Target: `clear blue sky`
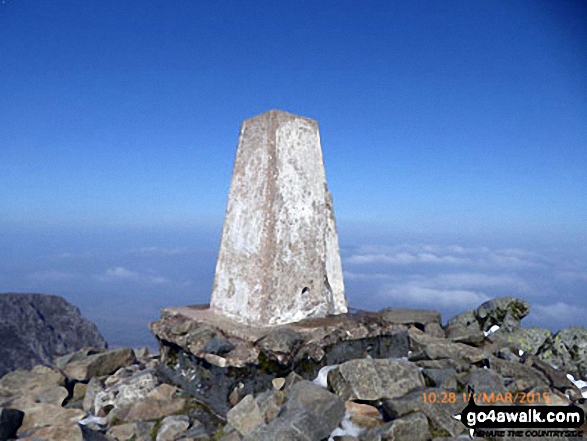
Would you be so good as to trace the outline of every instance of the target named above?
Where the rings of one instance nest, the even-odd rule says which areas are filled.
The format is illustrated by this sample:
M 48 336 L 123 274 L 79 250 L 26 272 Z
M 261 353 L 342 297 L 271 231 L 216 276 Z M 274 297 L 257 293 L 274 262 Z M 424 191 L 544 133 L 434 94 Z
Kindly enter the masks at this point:
M 275 107 L 319 120 L 329 186 L 334 198 L 349 299 L 354 307 L 423 306 L 440 296 L 439 308 L 448 315 L 494 295 L 515 294 L 537 305 L 533 324 L 554 326 L 586 323 L 582 308 L 587 287 L 587 4 L 583 1 L 411 1 L 407 2 L 311 1 L 44 1 L 4 0 L 0 7 L 0 243 L 5 251 L 0 259 L 0 292 L 33 290 L 60 294 L 77 303 L 111 341 L 124 343 L 111 316 L 100 311 L 120 304 L 141 329 L 159 306 L 208 301 L 240 121 Z M 558 322 L 546 314 L 556 310 Z

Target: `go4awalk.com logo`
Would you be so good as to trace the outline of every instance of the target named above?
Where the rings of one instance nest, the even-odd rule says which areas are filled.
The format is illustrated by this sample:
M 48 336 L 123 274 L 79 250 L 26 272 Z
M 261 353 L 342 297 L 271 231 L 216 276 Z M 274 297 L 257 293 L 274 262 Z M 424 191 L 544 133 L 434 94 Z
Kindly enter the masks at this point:
M 471 395 L 467 406 L 455 418 L 460 420 L 470 431 L 472 437 L 521 437 L 525 438 L 540 437 L 555 438 L 574 437 L 582 437 L 583 433 L 579 429 L 585 422 L 585 411 L 576 405 L 564 406 L 532 405 L 488 405 L 478 406 Z

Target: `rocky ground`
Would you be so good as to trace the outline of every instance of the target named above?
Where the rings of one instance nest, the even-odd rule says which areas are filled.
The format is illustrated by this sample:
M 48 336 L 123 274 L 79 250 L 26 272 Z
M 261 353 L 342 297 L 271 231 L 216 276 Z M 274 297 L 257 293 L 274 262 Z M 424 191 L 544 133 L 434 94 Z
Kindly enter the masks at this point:
M 453 417 L 467 405 L 468 393 L 473 389 L 479 404 L 507 404 L 524 400 L 526 404 L 578 405 L 586 409 L 587 384 L 576 380 L 587 378 L 587 330 L 582 327 L 568 328 L 555 334 L 543 329 L 520 327 L 520 321 L 529 311 L 529 306 L 521 300 L 501 297 L 454 318 L 441 328 L 439 315 L 432 311 L 385 310 L 377 314 L 377 320 L 387 320 L 386 331 L 394 336 L 387 340 L 385 351 L 366 336 L 368 350 L 347 360 L 338 356 L 338 363 L 326 363 L 337 350 L 324 347 L 322 355 L 311 352 L 317 364 L 310 366 L 292 362 L 304 347 L 289 330 L 279 339 L 263 337 L 257 357 L 262 359 L 276 354 L 276 348 L 293 353 L 281 352 L 282 367 L 291 366 L 292 370 L 275 370 L 275 364 L 246 362 L 241 368 L 226 366 L 227 360 L 236 361 L 239 342 L 232 337 L 213 332 L 199 333 L 199 344 L 191 355 L 192 369 L 200 369 L 200 375 L 192 383 L 217 381 L 212 367 L 267 378 L 250 394 L 245 377 L 230 390 L 225 390 L 226 382 L 198 394 L 177 385 L 190 383 L 190 377 L 172 385 L 169 364 L 180 365 L 167 354 L 151 355 L 146 350 L 116 349 L 84 349 L 55 359 L 51 367 L 37 366 L 30 370 L 17 370 L 0 378 L 0 439 L 53 440 L 219 440 L 228 441 L 247 440 L 325 440 L 352 441 L 454 439 L 469 436 L 465 426 Z M 228 403 L 226 407 L 210 405 L 223 400 Z M 241 356 L 250 357 L 251 353 L 241 349 Z M 255 370 L 242 371 L 252 364 Z

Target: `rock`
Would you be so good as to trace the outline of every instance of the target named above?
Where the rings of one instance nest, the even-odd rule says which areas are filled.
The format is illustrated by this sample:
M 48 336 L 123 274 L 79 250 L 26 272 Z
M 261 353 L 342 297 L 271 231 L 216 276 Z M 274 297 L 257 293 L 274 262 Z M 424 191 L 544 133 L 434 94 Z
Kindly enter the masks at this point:
M 159 400 L 150 398 L 146 398 L 128 407 L 126 412 L 124 411 L 115 414 L 115 415 L 123 421 L 152 420 L 159 419 L 164 417 L 182 412 L 186 408 L 187 400 L 184 398 L 176 398 L 169 400 Z
M 328 383 L 332 390 L 346 400 L 376 401 L 385 398 L 391 398 L 400 396 L 416 388 L 424 386 L 424 380 L 418 368 L 411 363 L 401 360 L 380 360 L 358 359 L 344 363 L 328 373 Z
M 72 402 L 82 401 L 85 397 L 88 390 L 88 384 L 84 383 L 75 383 L 73 387 L 73 391 L 71 399 Z
M 104 386 L 102 382 L 98 378 L 94 377 L 89 382 L 86 389 L 86 393 L 83 399 L 82 405 L 82 409 L 87 412 L 96 413 L 95 406 L 95 401 L 96 397 L 100 392 L 104 391 Z
M 503 378 L 496 372 L 490 369 L 481 369 L 473 367 L 470 372 L 466 373 L 460 381 L 463 390 L 467 390 L 470 386 L 476 394 L 484 393 L 489 394 L 494 393 L 496 394 L 505 392 L 505 387 Z
M 227 413 L 227 422 L 236 429 L 241 435 L 245 435 L 261 424 L 265 423 L 265 417 L 262 412 L 253 396 L 254 395 L 247 395 L 234 407 Z
M 273 330 L 259 341 L 259 347 L 267 351 L 285 354 L 293 352 L 296 346 L 302 343 L 304 340 L 300 333 L 288 328 L 278 328 Z
M 485 335 L 493 326 L 497 326 L 502 331 L 510 332 L 518 328 L 522 319 L 529 313 L 530 309 L 529 305 L 523 300 L 511 297 L 500 297 L 485 302 L 474 311 L 468 311 L 450 319 L 447 324 L 445 330 L 447 338 L 456 339 L 473 343 L 482 341 Z
M 465 344 L 444 339 L 436 338 L 427 335 L 413 328 L 409 330 L 410 346 L 412 353 L 409 357 L 409 361 L 429 360 L 450 359 L 459 366 L 459 370 L 466 368 L 472 364 L 483 363 L 489 356 L 489 354 L 482 350 Z
M 47 441 L 84 441 L 83 434 L 81 429 L 77 423 L 70 423 L 68 424 L 55 424 L 48 426 L 42 427 L 35 431 L 30 435 L 21 439 L 28 441 L 36 441 L 40 440 Z
M 451 403 L 449 399 L 443 399 L 448 391 L 436 388 L 432 388 L 411 392 L 401 397 L 385 400 L 382 405 L 384 416 L 388 419 L 395 419 L 419 412 L 423 413 L 429 420 L 431 425 L 430 430 L 434 431 L 436 435 L 450 436 L 455 437 L 465 430 L 464 425 L 459 421 L 453 418 L 454 415 L 460 413 L 465 406 L 461 400 L 460 394 L 455 396 L 455 400 Z M 431 397 L 437 398 L 437 402 L 431 403 Z M 424 394 L 428 398 L 424 399 Z
M 453 389 L 453 390 L 457 388 L 456 375 L 456 370 L 451 368 L 423 368 L 422 373 L 425 379 L 427 385 L 431 387 L 436 387 L 444 389 Z
M 53 358 L 79 349 L 86 346 L 105 348 L 106 343 L 94 324 L 81 316 L 79 309 L 73 306 L 61 297 L 51 295 L 6 293 L 0 295 L 0 339 L 3 343 L 0 347 L 0 377 L 11 371 L 19 368 L 30 369 L 39 364 L 51 365 Z
M 398 441 L 402 440 L 419 441 L 426 441 L 431 438 L 428 426 L 427 418 L 424 414 L 417 412 L 394 420 L 377 429 L 368 431 L 360 435 L 359 441 Z
M 309 381 L 301 381 L 292 386 L 287 396 L 287 404 L 286 402 L 287 411 L 292 411 L 296 409 L 301 409 L 312 413 L 318 416 L 320 420 L 324 421 L 331 433 L 339 425 L 343 418 L 345 413 L 344 402 L 336 395 Z
M 28 398 L 32 400 L 37 400 L 44 394 L 48 393 L 65 385 L 65 377 L 60 373 L 50 368 L 40 365 L 29 371 L 21 370 L 17 370 L 6 375 L 0 379 L 0 390 L 3 390 L 5 394 L 15 398 Z
M 230 343 L 222 338 L 214 337 L 206 343 L 203 349 L 206 353 L 217 355 L 222 355 L 231 351 L 236 347 Z
M 317 125 L 316 121 L 277 110 L 273 110 L 243 122 L 234 168 L 210 305 L 211 309 L 236 321 L 258 326 L 291 323 L 309 317 L 320 317 L 347 312 L 340 256 L 331 197 L 327 187 Z
M 349 421 L 355 425 L 364 429 L 372 429 L 382 425 L 384 422 L 381 414 L 377 408 L 366 404 L 358 403 L 351 401 L 345 401 L 345 409 L 348 415 L 350 413 Z
M 37 403 L 33 401 L 28 401 L 21 400 L 19 404 L 19 409 L 25 413 L 22 424 L 18 431 L 19 437 L 37 430 L 46 426 L 64 427 L 64 430 L 68 433 L 77 433 L 79 431 L 70 427 L 77 426 L 77 422 L 83 418 L 84 412 L 78 409 L 67 409 L 53 404 Z M 79 432 L 81 440 L 81 429 Z M 59 433 L 60 428 L 56 433 Z
M 536 354 L 542 360 L 573 376 L 575 378 L 587 379 L 587 328 L 580 326 L 576 326 L 560 330 L 552 339 L 552 341 L 544 344 Z
M 489 336 L 491 340 L 497 342 L 506 347 L 513 349 L 515 354 L 520 356 L 520 349 L 524 353 L 536 355 L 544 345 L 552 341 L 552 333 L 547 329 L 533 327 L 535 328 L 518 328 L 509 332 L 501 330 L 493 333 Z
M 129 348 L 121 348 L 102 352 L 82 350 L 68 357 L 64 371 L 68 378 L 80 381 L 88 381 L 93 377 L 97 377 L 111 374 L 121 368 L 136 362 L 136 359 L 133 350 Z M 64 364 L 65 359 L 55 361 L 59 365 Z
M 438 338 L 444 338 L 445 334 L 441 324 L 441 315 L 437 311 L 429 310 L 423 310 L 399 308 L 388 308 L 383 310 L 379 313 L 382 319 L 393 324 L 412 325 L 424 332 Z
M 101 416 L 107 415 L 114 409 L 122 410 L 146 398 L 148 394 L 156 388 L 158 384 L 158 380 L 151 371 L 142 371 L 127 379 L 120 382 L 115 385 L 97 393 L 94 400 L 94 411 L 96 415 Z
M 107 436 L 116 440 L 117 441 L 152 441 L 152 433 L 155 426 L 154 422 L 142 422 L 133 422 L 114 426 L 107 431 Z
M 22 423 L 23 422 L 24 414 L 21 410 L 8 408 L 0 408 L 0 440 L 8 440 L 6 439 L 16 438 L 16 434 Z
M 242 441 L 276 440 L 285 441 L 320 441 L 327 439 L 332 430 L 323 419 L 319 418 L 315 413 L 299 408 L 284 411 L 284 414 L 267 424 L 260 425 L 255 428 L 244 437 Z
M 157 431 L 156 441 L 175 441 L 188 429 L 189 425 L 189 420 L 187 416 L 183 415 L 177 416 L 168 416 L 163 419 L 161 426 L 158 432 Z
M 273 388 L 276 390 L 281 390 L 284 386 L 286 382 L 286 379 L 284 378 L 276 378 L 272 380 L 272 382 Z
M 81 424 L 79 426 L 82 432 L 83 441 L 112 441 L 112 439 L 108 437 L 101 432 L 93 429 L 85 425 Z

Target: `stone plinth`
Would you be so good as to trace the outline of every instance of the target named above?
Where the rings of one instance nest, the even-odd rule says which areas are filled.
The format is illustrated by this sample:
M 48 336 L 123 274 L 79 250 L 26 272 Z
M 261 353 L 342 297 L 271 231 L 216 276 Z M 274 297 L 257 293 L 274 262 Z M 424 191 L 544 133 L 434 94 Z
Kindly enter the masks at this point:
M 151 330 L 159 341 L 161 350 L 161 361 L 160 368 L 165 376 L 204 403 L 214 412 L 223 417 L 231 406 L 246 394 L 259 392 L 271 387 L 271 381 L 278 377 L 284 377 L 293 372 L 307 379 L 314 379 L 322 367 L 368 356 L 375 358 L 404 357 L 408 355 L 408 328 L 415 326 L 422 329 L 436 319 L 426 312 L 412 314 L 408 325 L 405 320 L 398 324 L 393 311 L 388 309 L 377 313 L 359 311 L 321 318 L 306 319 L 295 323 L 267 327 L 251 326 L 234 321 L 204 305 L 164 309 L 160 320 L 151 324 Z
M 284 112 L 273 110 L 245 121 L 241 129 L 217 264 L 210 307 L 216 312 L 240 322 L 258 326 L 270 326 L 298 321 L 308 317 L 323 317 L 347 312 L 340 256 L 331 195 L 327 189 L 317 121 Z

